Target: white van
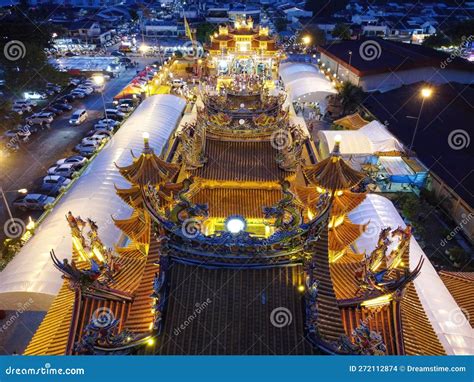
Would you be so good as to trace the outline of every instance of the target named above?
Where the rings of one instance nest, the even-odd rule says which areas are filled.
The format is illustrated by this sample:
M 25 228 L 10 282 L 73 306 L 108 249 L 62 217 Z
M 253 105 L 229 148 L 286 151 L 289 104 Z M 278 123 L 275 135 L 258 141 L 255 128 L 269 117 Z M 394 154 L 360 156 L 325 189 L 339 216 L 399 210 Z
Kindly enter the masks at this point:
M 69 121 L 70 124 L 72 125 L 76 125 L 76 126 L 81 124 L 87 119 L 88 115 L 86 110 L 84 109 L 79 109 L 74 112 Z

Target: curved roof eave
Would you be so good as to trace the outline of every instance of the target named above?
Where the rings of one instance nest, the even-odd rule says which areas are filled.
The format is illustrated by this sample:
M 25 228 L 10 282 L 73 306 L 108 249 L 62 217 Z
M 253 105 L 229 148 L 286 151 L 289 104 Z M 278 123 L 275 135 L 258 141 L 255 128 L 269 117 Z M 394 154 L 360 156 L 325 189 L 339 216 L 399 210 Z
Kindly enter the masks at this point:
M 473 354 L 472 346 L 474 339 L 474 332 L 468 321 L 457 323 L 452 322 L 452 317 L 462 311 L 448 290 L 415 238 L 411 237 L 409 258 L 411 271 L 417 264 L 421 257 L 425 259 L 419 275 L 414 281 L 414 285 L 421 303 L 434 330 L 448 355 L 460 355 Z M 349 214 L 349 218 L 356 224 L 364 224 L 368 222 L 379 230 L 388 226 L 394 229 L 399 226 L 406 227 L 405 223 L 391 201 L 383 196 L 370 193 L 363 202 Z M 365 251 L 369 253 L 375 248 L 379 235 L 362 235 L 356 242 L 358 251 Z
M 99 225 L 99 233 L 105 245 L 112 247 L 120 236 L 120 232 L 113 223 L 111 216 L 117 219 L 127 218 L 132 209 L 116 195 L 114 185 L 120 188 L 128 188 L 129 184 L 120 174 L 114 163 L 124 166 L 132 161 L 130 149 L 137 153 L 141 152 L 143 145 L 143 133 L 148 131 L 150 145 L 156 153 L 160 153 L 177 125 L 185 108 L 185 101 L 173 95 L 162 94 L 147 98 L 121 127 L 108 144 L 97 156 L 82 175 L 58 203 L 37 229 L 34 235 L 0 274 L 0 299 L 2 303 L 1 309 L 17 309 L 14 296 L 31 297 L 35 301 L 30 310 L 47 310 L 51 301 L 46 296 L 56 296 L 62 284 L 61 274 L 54 268 L 49 252 L 53 249 L 60 259 L 71 258 L 72 244 L 70 230 L 65 218 L 68 211 L 85 218 L 89 217 Z

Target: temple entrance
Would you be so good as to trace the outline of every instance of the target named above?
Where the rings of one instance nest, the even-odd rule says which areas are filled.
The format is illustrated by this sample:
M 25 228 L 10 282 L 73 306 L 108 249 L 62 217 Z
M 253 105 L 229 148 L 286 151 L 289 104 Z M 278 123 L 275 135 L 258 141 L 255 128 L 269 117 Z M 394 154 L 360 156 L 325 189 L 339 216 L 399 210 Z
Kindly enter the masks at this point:
M 232 72 L 236 74 L 253 74 L 255 71 L 255 65 L 254 61 L 250 58 L 246 59 L 235 59 L 232 64 Z

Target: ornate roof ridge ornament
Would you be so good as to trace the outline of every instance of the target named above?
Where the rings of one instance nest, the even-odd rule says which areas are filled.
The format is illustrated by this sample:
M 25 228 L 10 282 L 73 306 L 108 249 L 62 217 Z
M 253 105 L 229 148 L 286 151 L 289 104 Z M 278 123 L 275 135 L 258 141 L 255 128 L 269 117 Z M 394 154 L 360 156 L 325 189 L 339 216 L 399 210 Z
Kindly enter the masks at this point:
M 206 128 L 204 123 L 199 121 L 196 123 L 185 123 L 184 127 L 179 136 L 181 140 L 183 159 L 187 170 L 195 170 L 203 166 L 207 161 L 204 150 L 206 138 Z
M 299 228 L 303 221 L 301 212 L 295 202 L 295 196 L 290 189 L 290 184 L 287 180 L 283 180 L 280 184 L 283 195 L 282 199 L 275 205 L 270 207 L 262 207 L 266 219 L 275 218 L 274 226 L 279 230 L 288 231 L 293 231 Z
M 425 260 L 421 257 L 415 268 L 411 272 L 408 264 L 403 261 L 409 250 L 412 233 L 410 225 L 405 228 L 398 227 L 394 230 L 388 227 L 382 230 L 380 233 L 377 246 L 370 255 L 366 255 L 363 262 L 362 267 L 355 275 L 360 284 L 358 293 L 360 297 L 366 300 L 372 299 L 378 295 L 384 295 L 401 296 L 407 285 L 417 277 Z M 398 237 L 398 243 L 393 240 Z M 392 248 L 389 253 L 386 253 Z
M 288 130 L 284 129 L 277 130 L 273 133 L 271 138 L 273 147 L 275 147 L 278 151 L 276 158 L 277 163 L 282 170 L 290 172 L 296 171 L 302 162 L 302 153 L 306 137 L 302 129 L 299 125 L 289 125 Z

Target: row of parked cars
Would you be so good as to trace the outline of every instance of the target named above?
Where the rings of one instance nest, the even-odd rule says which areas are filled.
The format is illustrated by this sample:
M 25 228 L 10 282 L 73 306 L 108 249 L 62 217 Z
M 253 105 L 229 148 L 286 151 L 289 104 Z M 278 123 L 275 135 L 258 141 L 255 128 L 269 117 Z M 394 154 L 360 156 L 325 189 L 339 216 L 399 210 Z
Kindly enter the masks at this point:
M 124 99 L 119 101 L 115 109 L 107 109 L 107 118 L 100 119 L 75 148 L 78 154 L 58 160 L 54 165 L 49 168 L 46 176 L 40 180 L 40 185 L 31 193 L 20 197 L 13 202 L 13 206 L 23 211 L 30 210 L 44 210 L 49 205 L 53 203 L 55 199 L 67 185 L 71 182 L 75 172 L 79 171 L 88 161 L 88 157 L 92 156 L 102 145 L 109 140 L 125 118 L 133 111 L 136 105 L 136 101 L 132 99 Z
M 93 81 L 89 79 L 83 79 L 75 78 L 70 81 L 70 89 L 69 93 L 59 95 L 63 90 L 60 86 L 53 84 L 47 84 L 46 88 L 50 90 L 55 97 L 42 110 L 25 117 L 25 126 L 20 126 L 10 130 L 3 135 L 7 142 L 7 148 L 15 150 L 19 148 L 19 143 L 28 142 L 31 135 L 42 129 L 49 128 L 56 117 L 66 112 L 72 111 L 73 107 L 72 103 L 77 99 L 82 99 L 90 95 L 95 91 L 102 91 L 103 85 L 99 86 Z M 12 111 L 22 115 L 30 114 L 38 105 L 37 100 L 31 99 L 23 99 L 14 101 L 12 107 Z M 70 125 L 77 126 L 84 122 L 87 118 L 87 112 L 83 109 L 75 110 L 69 120 Z
M 135 108 L 137 101 L 130 99 L 121 99 L 118 103 L 115 108 L 108 108 L 104 110 L 104 118 L 100 120 L 95 124 L 93 129 L 87 133 L 87 134 L 78 145 L 76 145 L 75 149 L 80 155 L 88 157 L 92 156 L 100 147 L 105 142 L 111 139 L 111 137 L 124 120 Z
M 58 160 L 53 166 L 49 168 L 46 176 L 40 180 L 40 183 L 34 191 L 18 198 L 13 202 L 13 206 L 23 211 L 30 210 L 44 210 L 48 205 L 53 203 L 55 199 L 66 186 L 70 183 L 74 173 L 82 168 L 87 162 L 87 158 L 77 155 L 76 155 Z

